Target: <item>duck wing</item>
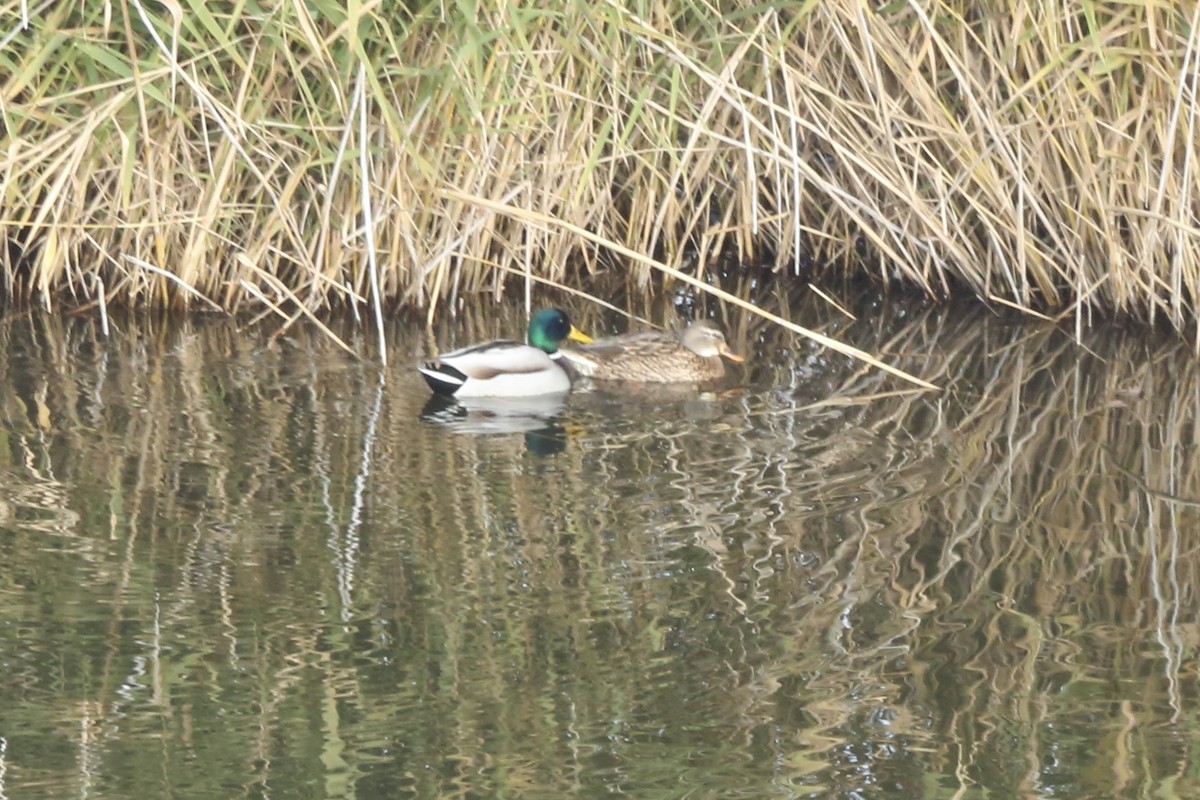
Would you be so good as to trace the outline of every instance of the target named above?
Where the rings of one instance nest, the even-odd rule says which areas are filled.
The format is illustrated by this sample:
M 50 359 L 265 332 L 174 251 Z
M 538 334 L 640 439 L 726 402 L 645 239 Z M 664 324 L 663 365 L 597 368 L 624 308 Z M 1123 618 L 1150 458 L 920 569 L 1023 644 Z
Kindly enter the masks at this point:
M 475 396 L 525 396 L 569 391 L 570 378 L 549 355 L 540 349 L 518 341 L 500 340 L 455 350 L 418 368 L 428 384 L 436 393 L 458 397 Z
M 469 379 L 486 380 L 505 374 L 524 374 L 542 371 L 555 366 L 548 354 L 538 348 L 517 341 L 499 340 L 457 350 L 442 356 L 438 360 L 442 366 L 451 366 Z
M 594 376 L 603 373 L 612 368 L 622 369 L 631 362 L 639 362 L 679 348 L 678 339 L 670 334 L 656 331 L 642 331 L 600 339 L 589 345 L 559 348 L 561 356 L 582 376 Z

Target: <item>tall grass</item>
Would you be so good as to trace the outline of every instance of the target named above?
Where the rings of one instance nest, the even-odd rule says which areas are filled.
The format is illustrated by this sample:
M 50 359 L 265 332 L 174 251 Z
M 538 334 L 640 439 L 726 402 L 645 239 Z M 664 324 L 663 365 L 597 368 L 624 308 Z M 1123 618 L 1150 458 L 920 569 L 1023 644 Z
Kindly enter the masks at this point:
M 201 297 L 224 309 L 259 309 L 288 318 L 365 304 L 374 290 L 387 302 L 435 312 L 462 297 L 545 283 L 594 291 L 596 273 L 617 274 L 631 289 L 651 291 L 684 275 L 719 285 L 724 264 L 757 262 L 800 281 L 821 277 L 815 265 L 880 281 L 915 284 L 933 296 L 969 295 L 1090 325 L 1095 311 L 1166 324 L 1200 341 L 1195 305 L 1200 284 L 1196 116 L 1200 4 L 1140 2 L 896 2 L 870 9 L 860 2 L 570 2 L 552 10 L 501 2 L 213 4 L 36 4 L 0 3 L 0 231 L 0 280 L 7 295 L 41 302 L 194 305 Z M 617 245 L 648 255 L 648 264 L 619 256 Z M 367 267 L 367 241 L 377 249 L 377 268 Z

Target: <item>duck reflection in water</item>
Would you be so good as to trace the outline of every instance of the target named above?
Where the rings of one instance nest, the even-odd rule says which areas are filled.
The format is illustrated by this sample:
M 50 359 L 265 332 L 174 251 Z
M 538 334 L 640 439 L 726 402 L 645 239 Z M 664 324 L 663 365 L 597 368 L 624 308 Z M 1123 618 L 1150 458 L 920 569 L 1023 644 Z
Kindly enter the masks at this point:
M 557 420 L 565 407 L 566 395 L 552 395 L 502 398 L 484 397 L 458 398 L 435 394 L 428 399 L 420 414 L 421 421 L 436 423 L 455 433 L 478 435 L 523 434 L 527 450 L 536 455 L 550 455 L 560 452 L 565 448 L 566 432 Z

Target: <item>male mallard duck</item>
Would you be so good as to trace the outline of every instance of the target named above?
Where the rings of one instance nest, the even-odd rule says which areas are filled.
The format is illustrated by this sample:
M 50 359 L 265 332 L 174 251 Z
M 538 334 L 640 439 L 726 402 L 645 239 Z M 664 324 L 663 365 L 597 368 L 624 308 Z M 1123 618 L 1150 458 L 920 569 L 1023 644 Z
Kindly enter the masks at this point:
M 689 325 L 678 337 L 666 333 L 648 332 L 630 334 L 599 340 L 588 346 L 560 349 L 560 355 L 578 375 L 601 380 L 619 380 L 664 383 L 702 382 L 722 377 L 725 370 L 722 357 L 741 363 L 745 359 L 730 350 L 720 329 L 708 320 L 699 320 Z
M 476 345 L 453 351 L 418 368 L 432 390 L 441 395 L 461 397 L 523 397 L 568 392 L 571 385 L 570 376 L 558 362 L 558 343 L 567 338 L 585 344 L 593 342 L 591 338 L 574 327 L 563 310 L 555 308 L 538 310 L 530 319 L 526 343 L 510 340 L 499 340 Z

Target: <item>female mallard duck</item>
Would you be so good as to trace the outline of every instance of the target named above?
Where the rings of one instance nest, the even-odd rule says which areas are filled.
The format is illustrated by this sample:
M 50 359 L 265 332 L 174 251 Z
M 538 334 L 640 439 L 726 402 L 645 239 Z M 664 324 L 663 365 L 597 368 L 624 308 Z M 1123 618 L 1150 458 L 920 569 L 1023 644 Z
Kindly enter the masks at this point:
M 701 382 L 721 378 L 726 370 L 721 357 L 740 363 L 745 359 L 730 350 L 720 329 L 708 320 L 699 320 L 689 325 L 678 337 L 665 333 L 643 332 L 599 340 L 588 346 L 560 350 L 560 355 L 578 375 L 600 380 L 618 380 L 663 383 Z
M 437 394 L 459 397 L 524 397 L 568 392 L 571 386 L 570 376 L 558 362 L 558 344 L 566 338 L 586 344 L 593 340 L 574 327 L 563 310 L 555 308 L 538 310 L 530 319 L 526 343 L 510 340 L 497 340 L 453 351 L 418 368 L 432 390 Z

